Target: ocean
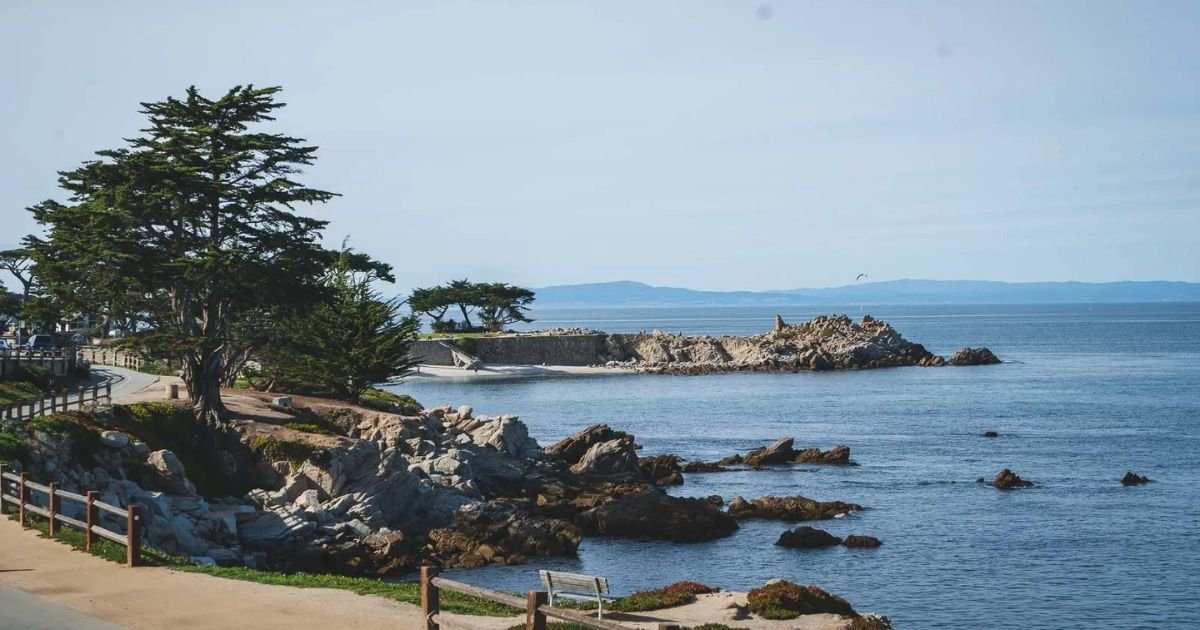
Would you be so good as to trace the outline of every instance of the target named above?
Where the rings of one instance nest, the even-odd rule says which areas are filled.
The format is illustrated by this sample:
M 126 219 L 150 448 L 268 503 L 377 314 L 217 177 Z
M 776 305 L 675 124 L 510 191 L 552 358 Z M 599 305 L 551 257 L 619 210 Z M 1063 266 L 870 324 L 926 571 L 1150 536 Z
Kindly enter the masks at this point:
M 672 453 L 688 459 L 713 460 L 794 435 L 797 447 L 849 445 L 856 467 L 800 467 L 689 476 L 670 493 L 688 496 L 796 496 L 861 503 L 868 509 L 841 519 L 808 523 L 837 535 L 870 534 L 884 541 L 880 549 L 786 549 L 773 545 L 787 523 L 749 520 L 730 538 L 698 544 L 587 538 L 574 559 L 531 559 L 529 564 L 452 572 L 455 578 L 512 592 L 536 588 L 539 567 L 606 576 L 617 595 L 686 579 L 742 591 L 777 577 L 821 587 L 845 597 L 859 610 L 886 614 L 898 628 L 1088 629 L 1200 628 L 1200 304 L 1096 304 L 1088 305 L 853 306 L 781 309 L 789 323 L 823 313 L 869 314 L 892 323 L 905 337 L 945 356 L 962 346 L 987 345 L 1005 361 L 997 366 L 887 369 L 825 373 L 731 374 L 700 376 L 620 375 L 475 381 L 419 380 L 394 386 L 425 404 L 471 404 L 478 414 L 517 414 L 543 446 L 598 422 L 635 434 L 645 454 Z M 572 309 L 538 311 L 533 327 L 576 326 L 619 332 L 659 329 L 690 334 L 750 334 L 770 329 L 776 309 L 750 308 Z M 1034 488 L 1003 492 L 975 480 L 990 480 L 1005 466 L 1037 484 Z M 1130 469 L 1154 480 L 1141 487 L 1123 487 L 1118 481 Z M 1000 433 L 999 439 L 981 437 L 989 429 Z

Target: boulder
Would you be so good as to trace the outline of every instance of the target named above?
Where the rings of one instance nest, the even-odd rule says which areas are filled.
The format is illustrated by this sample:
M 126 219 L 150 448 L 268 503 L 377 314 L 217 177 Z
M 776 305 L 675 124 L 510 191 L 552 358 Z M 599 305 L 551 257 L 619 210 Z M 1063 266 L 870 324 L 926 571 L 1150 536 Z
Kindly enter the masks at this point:
M 471 442 L 477 445 L 491 448 L 509 457 L 524 458 L 531 458 L 541 451 L 540 446 L 529 436 L 527 426 L 515 416 L 503 416 L 479 424 L 470 432 Z
M 854 548 L 871 548 L 878 547 L 882 544 L 880 540 L 872 536 L 851 534 L 846 537 L 843 542 L 844 546 Z
M 795 457 L 793 461 L 797 463 L 820 464 L 847 465 L 851 464 L 849 447 L 844 445 L 838 445 L 828 451 L 822 451 L 818 448 L 810 448 L 799 452 Z
M 1129 486 L 1145 484 L 1150 482 L 1149 478 L 1145 476 L 1139 475 L 1132 471 L 1128 471 L 1121 480 L 1122 485 Z
M 152 472 L 152 485 L 158 489 L 169 494 L 195 495 L 195 487 L 187 478 L 184 467 L 178 458 L 172 451 L 164 449 L 150 453 L 146 461 Z
M 678 485 L 684 482 L 679 462 L 680 458 L 674 455 L 665 454 L 656 456 L 641 458 L 637 461 L 645 480 L 657 486 Z
M 797 528 L 783 532 L 776 543 L 777 546 L 796 548 L 817 548 L 835 546 L 843 543 L 842 539 L 822 530 L 806 526 L 802 526 Z
M 682 542 L 696 542 L 716 539 L 729 535 L 738 529 L 737 521 L 704 499 L 672 497 L 658 490 L 651 489 L 622 496 L 579 514 L 575 521 L 588 534 L 641 539 L 655 539 Z
M 741 497 L 737 497 L 729 503 L 727 510 L 730 516 L 736 519 L 766 519 L 788 521 L 788 522 L 832 519 L 864 508 L 860 505 L 838 501 L 823 502 L 810 499 L 802 496 L 786 497 L 766 496 L 747 501 Z
M 570 469 L 573 473 L 584 476 L 590 476 L 620 478 L 631 480 L 641 478 L 642 473 L 632 441 L 621 439 L 615 439 L 594 444 Z
M 1035 486 L 1033 482 L 1021 478 L 1015 473 L 1009 469 L 1005 468 L 996 476 L 992 483 L 993 486 L 998 489 L 1011 489 L 1029 487 Z
M 983 437 L 988 438 L 995 438 L 999 437 L 999 436 L 998 432 L 991 430 L 984 432 Z
M 976 348 L 962 348 L 956 351 L 948 361 L 949 365 L 962 366 L 985 365 L 1001 363 L 1000 359 L 986 347 L 980 347 Z
M 130 438 L 127 434 L 116 431 L 104 431 L 100 433 L 99 440 L 101 444 L 107 447 L 115 449 L 125 448 L 130 442 Z
M 369 555 L 369 560 L 372 567 L 371 572 L 378 575 L 385 575 L 407 571 L 418 565 L 419 547 L 402 533 L 393 531 L 382 531 L 369 534 L 362 539 L 362 545 Z
M 561 441 L 546 449 L 547 453 L 558 456 L 570 464 L 575 464 L 596 444 L 613 440 L 626 440 L 633 445 L 634 437 L 627 433 L 611 429 L 608 425 L 599 424 L 588 427 L 582 431 Z
M 752 450 L 744 457 L 742 463 L 755 467 L 765 465 L 780 464 L 792 462 L 797 455 L 793 448 L 794 438 L 781 438 L 768 446 Z

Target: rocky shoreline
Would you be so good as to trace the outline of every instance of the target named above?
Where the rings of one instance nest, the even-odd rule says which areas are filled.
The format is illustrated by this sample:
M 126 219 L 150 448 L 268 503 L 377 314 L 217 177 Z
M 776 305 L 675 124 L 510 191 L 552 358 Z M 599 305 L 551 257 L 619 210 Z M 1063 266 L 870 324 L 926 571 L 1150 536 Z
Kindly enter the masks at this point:
M 908 341 L 888 323 L 865 314 L 857 323 L 845 315 L 817 316 L 802 324 L 787 325 L 778 315 L 774 330 L 750 337 L 727 336 L 687 336 L 656 331 L 648 333 L 607 335 L 605 343 L 608 367 L 630 367 L 646 373 L 680 374 L 702 374 L 745 371 L 820 371 L 908 366 L 981 365 L 1000 363 L 996 355 L 986 348 L 962 348 L 949 358 L 934 355 L 920 344 Z

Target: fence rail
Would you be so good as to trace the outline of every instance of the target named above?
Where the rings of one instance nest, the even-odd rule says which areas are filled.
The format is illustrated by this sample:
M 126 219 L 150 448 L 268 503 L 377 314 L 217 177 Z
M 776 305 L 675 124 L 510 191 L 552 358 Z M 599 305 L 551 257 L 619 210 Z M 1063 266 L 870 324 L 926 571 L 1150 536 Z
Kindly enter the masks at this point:
M 556 619 L 573 623 L 590 629 L 603 630 L 632 630 L 632 627 L 608 620 L 596 618 L 582 612 L 548 606 L 548 594 L 544 591 L 531 590 L 525 599 L 513 595 L 439 577 L 439 570 L 435 567 L 422 567 L 420 579 L 422 615 L 424 620 L 423 630 L 436 630 L 449 629 L 472 630 L 470 625 L 443 617 L 440 608 L 440 593 L 442 589 L 463 593 L 526 611 L 525 630 L 546 630 L 548 619 Z M 675 624 L 660 623 L 657 630 L 679 630 L 679 626 Z
M 103 401 L 110 404 L 112 400 L 111 383 L 104 383 L 91 386 L 80 386 L 73 391 L 65 390 L 58 392 L 52 392 L 47 396 L 37 399 L 32 399 L 0 406 L 0 417 L 10 420 L 25 420 L 41 415 L 49 415 L 63 411 L 67 411 L 73 407 L 81 410 L 89 406 L 97 406 Z
M 97 492 L 90 491 L 83 495 L 58 489 L 57 484 L 53 483 L 46 485 L 30 482 L 28 473 L 13 473 L 0 466 L 0 514 L 4 513 L 8 503 L 16 503 L 19 521 L 23 528 L 27 526 L 28 515 L 32 514 L 40 516 L 48 520 L 49 535 L 54 538 L 61 523 L 85 532 L 85 550 L 90 552 L 97 537 L 106 539 L 126 547 L 126 565 L 132 567 L 139 566 L 141 562 L 142 534 L 142 510 L 140 505 L 132 504 L 124 509 L 99 501 Z M 125 517 L 126 528 L 124 534 L 100 526 L 100 511 Z M 82 521 L 62 514 L 63 500 L 83 504 L 86 521 Z M 35 501 L 35 494 L 45 495 L 44 505 Z
M 87 360 L 94 364 L 125 368 L 141 372 L 147 361 L 141 356 L 116 350 L 88 347 L 80 348 L 80 354 Z
M 55 351 L 30 350 L 18 348 L 0 350 L 0 379 L 7 378 L 20 374 L 31 364 L 41 365 L 55 375 L 60 376 L 66 375 L 75 363 L 76 354 L 69 352 Z

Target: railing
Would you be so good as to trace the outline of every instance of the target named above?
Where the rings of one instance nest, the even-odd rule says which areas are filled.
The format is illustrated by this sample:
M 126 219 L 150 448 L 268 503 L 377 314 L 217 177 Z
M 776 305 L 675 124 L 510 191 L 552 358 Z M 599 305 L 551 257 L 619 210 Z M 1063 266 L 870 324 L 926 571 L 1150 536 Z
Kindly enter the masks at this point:
M 141 371 L 147 361 L 139 355 L 114 350 L 95 348 L 81 348 L 80 352 L 84 358 L 94 364 L 125 368 L 137 371 Z
M 52 414 L 68 410 L 72 407 L 82 410 L 88 405 L 94 406 L 99 405 L 101 400 L 111 403 L 112 398 L 111 389 L 111 383 L 96 384 L 90 387 L 80 386 L 75 390 L 74 395 L 71 391 L 51 392 L 48 396 L 4 405 L 0 405 L 0 417 L 11 420 L 24 420 L 41 415 Z
M 27 526 L 27 515 L 34 514 L 48 519 L 49 537 L 55 537 L 60 523 L 85 532 L 85 550 L 90 552 L 97 537 L 103 538 L 126 547 L 126 563 L 130 568 L 141 565 L 142 529 L 141 506 L 134 503 L 123 509 L 97 500 L 98 492 L 90 491 L 82 495 L 59 489 L 55 483 L 44 485 L 29 481 L 28 473 L 13 474 L 0 465 L 0 514 L 5 513 L 6 504 L 12 502 L 17 504 L 19 521 L 23 528 Z M 100 526 L 101 511 L 126 519 L 126 530 L 124 534 Z M 62 514 L 62 503 L 64 501 L 82 503 L 84 507 L 85 522 Z M 43 496 L 47 498 L 44 505 L 39 505 L 35 500 L 35 496 Z
M 61 351 L 45 351 L 14 348 L 0 350 L 0 378 L 7 378 L 21 373 L 24 369 L 26 364 L 34 363 L 44 366 L 53 374 L 59 376 L 65 375 L 74 364 L 75 354 Z
M 420 576 L 422 614 L 424 621 L 423 630 L 436 630 L 456 628 L 471 630 L 470 626 L 444 617 L 440 609 L 440 590 L 444 589 L 466 594 L 526 611 L 525 630 L 545 630 L 550 618 L 570 622 L 587 628 L 599 630 L 631 630 L 631 626 L 623 625 L 612 621 L 596 618 L 582 612 L 548 606 L 547 592 L 531 590 L 525 599 L 512 595 L 440 577 L 437 567 L 422 567 Z M 679 625 L 660 623 L 657 630 L 679 630 Z

